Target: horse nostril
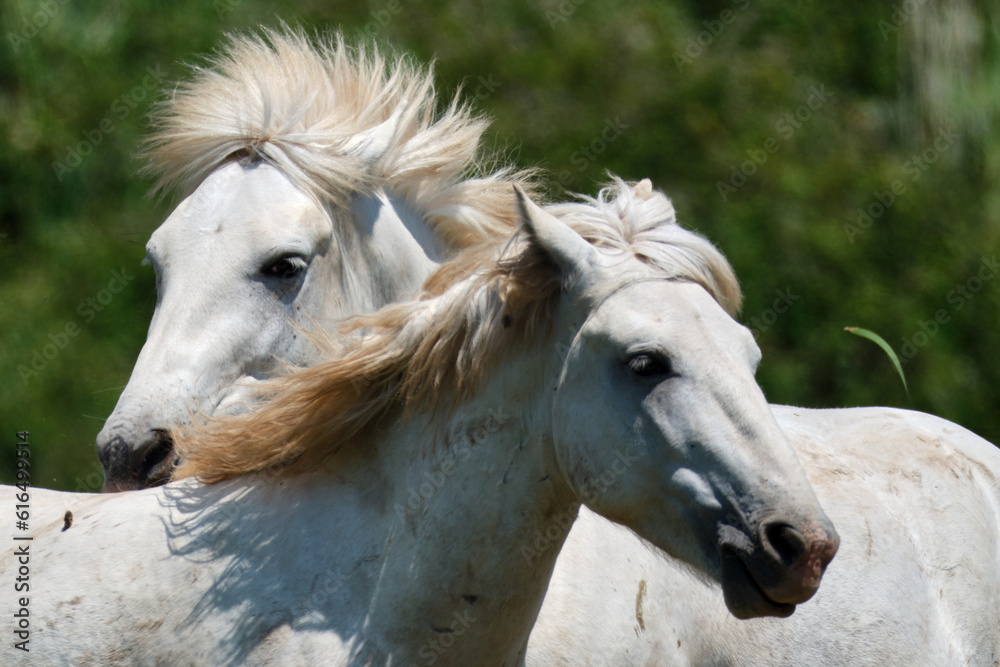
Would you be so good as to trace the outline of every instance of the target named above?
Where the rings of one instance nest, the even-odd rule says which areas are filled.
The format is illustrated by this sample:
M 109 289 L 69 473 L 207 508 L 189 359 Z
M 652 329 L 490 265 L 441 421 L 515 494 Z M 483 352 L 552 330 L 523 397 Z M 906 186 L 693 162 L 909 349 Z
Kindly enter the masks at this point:
M 806 541 L 802 535 L 790 525 L 782 522 L 774 522 L 765 526 L 763 533 L 763 545 L 766 550 L 772 553 L 784 566 L 790 566 L 798 562 L 806 555 L 808 550 Z
M 174 451 L 172 439 L 167 431 L 160 429 L 153 429 L 153 435 L 152 442 L 147 446 L 138 466 L 138 475 L 144 486 L 154 486 L 168 482 L 173 466 L 173 457 Z

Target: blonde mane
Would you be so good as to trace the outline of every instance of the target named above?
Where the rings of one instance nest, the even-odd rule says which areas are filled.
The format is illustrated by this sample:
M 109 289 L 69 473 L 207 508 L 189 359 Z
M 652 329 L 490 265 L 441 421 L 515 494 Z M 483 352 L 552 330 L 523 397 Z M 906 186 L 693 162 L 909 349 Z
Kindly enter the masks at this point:
M 391 68 L 376 47 L 348 48 L 339 34 L 311 39 L 301 31 L 264 29 L 259 35 L 230 36 L 227 45 L 204 66 L 194 67 L 190 81 L 182 83 L 153 113 L 153 131 L 145 145 L 146 171 L 159 177 L 153 190 L 176 190 L 186 197 L 214 170 L 233 160 L 263 160 L 280 169 L 299 187 L 322 203 L 346 208 L 353 193 L 369 194 L 381 187 L 403 197 L 449 247 L 463 247 L 496 236 L 509 236 L 517 226 L 517 214 L 509 193 L 513 183 L 532 189 L 531 172 L 502 169 L 489 173 L 498 157 L 480 155 L 480 143 L 488 123 L 455 98 L 440 114 L 431 71 L 393 56 Z M 352 140 L 388 120 L 395 112 L 399 119 L 386 151 L 376 159 L 360 159 L 348 150 Z
M 731 316 L 736 316 L 742 305 L 742 295 L 737 278 L 725 257 L 705 238 L 678 225 L 674 208 L 669 198 L 661 192 L 654 190 L 648 178 L 631 185 L 611 174 L 612 182 L 601 189 L 596 198 L 581 196 L 582 202 L 565 203 L 548 206 L 548 211 L 562 220 L 597 247 L 621 253 L 630 253 L 662 272 L 665 277 L 694 282 L 702 285 Z
M 418 300 L 386 307 L 377 313 L 358 317 L 350 328 L 365 329 L 365 335 L 350 341 L 340 357 L 264 383 L 262 406 L 249 415 L 212 420 L 208 428 L 177 432 L 172 435 L 183 462 L 175 474 L 211 483 L 258 471 L 289 475 L 312 470 L 349 443 L 363 442 L 379 419 L 401 410 L 432 410 L 470 395 L 490 368 L 516 345 L 528 343 L 545 331 L 562 289 L 560 271 L 533 237 L 523 227 L 509 240 L 494 239 L 465 250 L 428 279 Z M 670 199 L 652 189 L 648 179 L 632 186 L 617 178 L 594 199 L 548 208 L 604 252 L 630 252 L 666 278 L 694 282 L 703 286 L 732 315 L 742 301 L 737 281 L 725 257 L 706 239 L 677 225 Z

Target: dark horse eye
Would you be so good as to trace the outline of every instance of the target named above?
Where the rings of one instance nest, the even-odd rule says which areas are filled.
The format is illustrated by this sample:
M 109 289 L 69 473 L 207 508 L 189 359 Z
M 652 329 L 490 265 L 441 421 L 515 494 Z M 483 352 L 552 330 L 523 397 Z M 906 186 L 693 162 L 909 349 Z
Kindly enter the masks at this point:
M 290 256 L 281 258 L 266 267 L 262 270 L 262 274 L 271 277 L 282 279 L 289 279 L 297 276 L 306 269 L 307 265 L 305 261 L 299 257 Z
M 669 362 L 657 356 L 647 353 L 641 353 L 634 356 L 628 360 L 627 364 L 631 372 L 639 377 L 645 378 L 669 376 L 672 372 Z

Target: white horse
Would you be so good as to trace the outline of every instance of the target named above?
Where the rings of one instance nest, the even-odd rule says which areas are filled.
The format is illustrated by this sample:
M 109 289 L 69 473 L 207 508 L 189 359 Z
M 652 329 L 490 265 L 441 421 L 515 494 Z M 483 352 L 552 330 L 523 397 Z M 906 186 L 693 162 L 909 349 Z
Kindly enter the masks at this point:
M 557 561 L 545 602 L 530 639 L 528 665 L 849 665 L 853 666 L 972 665 L 990 667 L 1000 666 L 1000 449 L 958 426 L 927 414 L 881 408 L 821 410 L 771 406 L 778 423 L 792 444 L 822 504 L 843 539 L 817 596 L 786 619 L 736 620 L 719 609 L 717 587 L 698 577 L 677 561 L 651 551 L 642 539 L 582 509 Z
M 955 664 L 996 665 L 1000 659 L 1000 449 L 956 425 L 926 414 L 882 408 L 819 410 L 771 406 L 777 420 L 798 455 L 819 498 L 842 536 L 842 547 L 818 595 L 788 619 L 736 620 L 718 605 L 719 589 L 691 573 L 683 564 L 650 549 L 642 540 L 583 508 L 558 559 L 547 596 L 531 638 L 527 659 L 528 665 L 578 664 L 601 665 L 687 664 L 738 665 L 932 665 Z M 554 206 L 547 209 L 580 228 L 583 221 L 601 218 L 630 220 L 639 228 L 675 218 L 670 202 L 644 182 L 632 189 L 619 181 L 589 203 Z
M 476 179 L 467 174 L 484 171 L 495 158 L 479 155 L 478 144 L 487 124 L 456 103 L 435 118 L 436 99 L 430 73 L 400 62 L 389 68 L 377 52 L 350 51 L 339 39 L 315 45 L 298 33 L 267 33 L 262 37 L 235 38 L 211 68 L 197 70 L 192 81 L 180 87 L 162 108 L 148 151 L 150 170 L 160 174 L 159 188 L 175 188 L 187 196 L 149 240 L 146 257 L 156 271 L 158 300 L 147 339 L 128 384 L 98 437 L 98 452 L 105 469 L 107 491 L 165 483 L 176 460 L 167 430 L 189 422 L 191 413 L 224 414 L 240 410 L 253 384 L 287 363 L 306 366 L 319 358 L 302 329 L 333 329 L 346 318 L 409 296 L 452 250 L 517 229 L 510 185 L 529 187 L 526 174 L 502 170 Z
M 649 660 L 677 664 L 920 664 L 923 656 L 970 655 L 969 662 L 988 662 L 999 641 L 989 620 L 998 618 L 996 573 L 1000 568 L 996 553 L 997 450 L 955 425 L 925 415 L 889 409 L 829 411 L 774 407 L 776 419 L 789 436 L 825 506 L 834 518 L 845 543 L 820 594 L 788 620 L 736 622 L 723 612 L 718 589 L 690 574 L 684 565 L 650 552 L 639 540 L 583 508 L 562 552 L 527 655 L 529 664 L 641 664 Z M 650 221 L 674 220 L 674 213 L 665 197 L 643 184 L 637 192 L 618 183 L 590 207 L 613 219 L 626 215 Z M 965 594 L 960 586 L 941 586 L 935 603 L 896 604 L 898 599 L 929 600 L 937 580 L 919 573 L 935 571 L 938 560 L 926 547 L 908 549 L 909 544 L 946 545 L 953 560 L 987 564 L 979 584 L 984 593 Z M 203 340 L 217 348 L 217 357 L 200 361 L 204 375 L 225 377 L 218 364 L 243 353 L 220 332 L 205 328 L 178 339 L 153 338 L 154 324 L 146 352 L 183 361 L 183 355 L 172 353 L 188 340 Z M 212 255 L 204 254 L 184 272 L 161 269 L 172 279 L 160 291 L 182 286 L 189 300 L 211 303 L 219 297 L 189 278 L 208 270 Z M 325 303 L 350 304 L 352 296 L 339 293 L 345 286 L 334 280 L 319 285 L 312 300 L 303 304 L 303 317 L 326 326 Z M 169 386 L 156 396 L 176 417 L 158 422 L 164 429 L 187 418 L 186 407 L 196 396 L 181 386 Z M 944 504 L 913 481 L 951 466 L 966 471 L 941 486 L 958 500 Z M 278 309 L 259 315 L 263 327 L 283 331 L 287 348 L 297 332 L 285 326 L 285 315 Z M 945 569 L 953 584 L 977 577 L 979 571 L 966 565 L 963 570 Z M 550 209 L 562 216 L 594 215 L 594 211 L 574 205 Z M 156 378 L 138 366 L 133 377 L 155 386 Z M 945 618 L 961 618 L 962 630 L 947 632 Z M 305 356 L 286 355 L 296 363 L 311 363 L 311 347 Z M 261 207 L 280 219 L 280 199 L 274 197 L 275 207 Z M 233 205 L 218 194 L 220 213 Z M 411 497 L 418 507 L 423 502 L 419 486 Z M 732 307 L 740 301 L 735 287 L 728 296 Z M 970 516 L 984 528 L 969 531 Z M 310 58 L 298 54 L 294 62 L 310 62 Z M 431 480 L 422 490 L 437 492 Z M 836 467 L 821 463 L 833 457 Z M 402 272 L 406 257 L 397 257 Z M 212 413 L 211 402 L 200 409 Z M 886 537 L 873 543 L 872 534 Z M 208 198 L 202 209 L 212 211 Z
M 672 224 L 641 228 L 630 223 L 574 225 L 600 248 L 520 194 L 527 230 L 482 252 L 473 250 L 447 265 L 427 285 L 425 299 L 390 307 L 361 321 L 366 330 L 343 356 L 262 387 L 271 396 L 258 412 L 215 422 L 210 433 L 176 437 L 184 473 L 219 483 L 205 486 L 188 480 L 128 494 L 81 495 L 34 491 L 35 529 L 31 546 L 31 659 L 44 662 L 166 664 L 520 664 L 562 541 L 582 502 L 722 583 L 727 605 L 738 616 L 787 615 L 814 593 L 838 540 L 752 376 L 759 355 L 751 335 L 720 306 L 734 286 L 728 265 L 710 243 Z M 0 577 L 11 582 L 17 561 L 7 550 L 0 559 Z

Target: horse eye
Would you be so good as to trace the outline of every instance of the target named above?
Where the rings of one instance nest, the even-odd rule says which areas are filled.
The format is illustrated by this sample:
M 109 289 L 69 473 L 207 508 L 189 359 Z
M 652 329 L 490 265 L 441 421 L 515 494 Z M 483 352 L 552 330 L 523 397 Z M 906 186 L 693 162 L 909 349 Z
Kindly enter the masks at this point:
M 307 268 L 307 264 L 301 257 L 291 256 L 281 258 L 262 269 L 261 273 L 267 276 L 282 279 L 288 279 L 296 277 Z
M 672 369 L 668 361 L 658 356 L 647 353 L 640 353 L 630 358 L 627 363 L 629 370 L 635 375 L 642 378 L 647 378 L 668 376 L 672 374 Z

